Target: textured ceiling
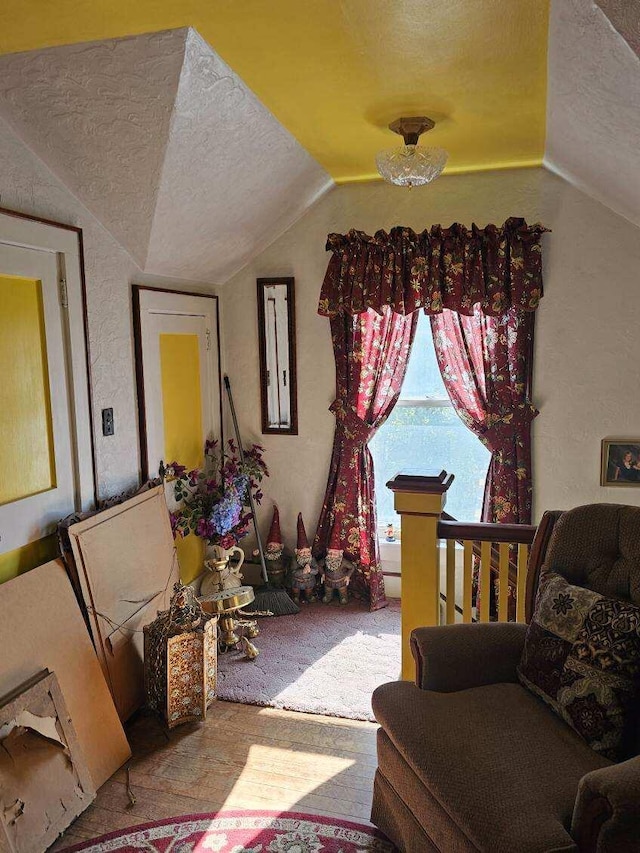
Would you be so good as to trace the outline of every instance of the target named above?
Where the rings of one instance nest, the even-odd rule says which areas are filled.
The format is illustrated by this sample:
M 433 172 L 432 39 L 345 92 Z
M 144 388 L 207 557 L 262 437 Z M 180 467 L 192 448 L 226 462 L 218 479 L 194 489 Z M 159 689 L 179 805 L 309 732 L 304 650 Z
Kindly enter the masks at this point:
M 636 0 L 598 0 L 597 4 L 608 18 L 610 22 L 617 31 L 627 42 L 636 54 L 640 56 L 640 2 Z
M 638 3 L 627 0 L 603 0 L 597 5 L 589 0 L 553 0 L 550 19 L 548 108 L 545 165 L 632 222 L 640 224 L 640 57 L 631 46 L 635 33 L 637 45 Z M 602 9 L 612 16 L 611 22 Z
M 0 114 L 130 253 L 146 273 L 221 284 L 290 225 L 332 182 L 327 174 L 193 30 L 183 30 L 0 56 Z
M 376 177 L 374 161 L 376 151 L 399 141 L 385 126 L 400 114 L 425 112 L 439 123 L 426 139 L 450 150 L 449 172 L 540 163 L 544 152 L 548 0 L 308 0 L 134 0 L 2 0 L 0 7 L 0 52 L 4 53 L 192 26 L 302 145 L 338 182 Z

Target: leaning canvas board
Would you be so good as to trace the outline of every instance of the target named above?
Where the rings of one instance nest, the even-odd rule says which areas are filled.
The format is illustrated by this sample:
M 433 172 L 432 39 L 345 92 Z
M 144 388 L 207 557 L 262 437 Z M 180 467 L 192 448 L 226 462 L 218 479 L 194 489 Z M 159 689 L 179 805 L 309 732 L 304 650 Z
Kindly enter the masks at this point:
M 0 829 L 12 853 L 43 853 L 57 838 L 94 800 L 96 793 L 56 676 L 45 670 L 0 701 Z
M 168 609 L 173 585 L 179 578 L 179 570 L 163 487 L 160 485 L 69 527 L 69 537 L 78 573 L 78 579 L 87 612 L 97 654 L 121 720 L 127 719 L 144 703 L 143 626 L 155 620 L 158 611 Z
M 99 664 L 86 626 L 62 561 L 55 560 L 0 585 L 0 696 L 6 695 L 45 669 L 55 672 L 84 757 L 95 788 L 99 787 L 132 755 L 127 740 Z

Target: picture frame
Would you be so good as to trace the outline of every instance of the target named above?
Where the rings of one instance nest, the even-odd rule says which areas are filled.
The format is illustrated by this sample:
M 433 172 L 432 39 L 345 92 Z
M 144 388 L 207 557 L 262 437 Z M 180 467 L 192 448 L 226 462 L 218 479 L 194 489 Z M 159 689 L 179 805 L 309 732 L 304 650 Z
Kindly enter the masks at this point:
M 600 485 L 608 487 L 640 487 L 640 437 L 638 438 L 623 438 L 603 439 L 601 450 L 601 472 Z

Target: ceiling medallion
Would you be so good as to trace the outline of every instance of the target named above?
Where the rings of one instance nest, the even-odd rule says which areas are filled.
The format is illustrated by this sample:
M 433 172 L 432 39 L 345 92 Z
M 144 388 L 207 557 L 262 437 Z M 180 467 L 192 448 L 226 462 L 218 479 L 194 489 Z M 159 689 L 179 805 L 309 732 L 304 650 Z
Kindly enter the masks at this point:
M 404 145 L 379 152 L 376 157 L 376 165 L 381 176 L 387 181 L 395 185 L 411 187 L 425 185 L 437 178 L 442 173 L 449 155 L 443 148 L 425 147 L 418 145 L 420 135 L 432 129 L 436 124 L 426 116 L 402 117 L 389 124 L 389 129 L 404 137 Z

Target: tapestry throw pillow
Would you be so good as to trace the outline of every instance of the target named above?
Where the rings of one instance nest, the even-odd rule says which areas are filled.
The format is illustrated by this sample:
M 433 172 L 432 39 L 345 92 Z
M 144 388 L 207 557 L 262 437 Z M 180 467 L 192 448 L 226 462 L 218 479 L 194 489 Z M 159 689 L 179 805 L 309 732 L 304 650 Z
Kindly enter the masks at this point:
M 539 589 L 533 617 L 528 629 L 518 671 L 521 682 L 551 706 L 597 752 L 615 761 L 621 758 L 633 711 L 640 698 L 640 608 L 632 604 L 605 597 L 590 590 L 569 584 L 562 576 L 552 572 L 545 575 Z

